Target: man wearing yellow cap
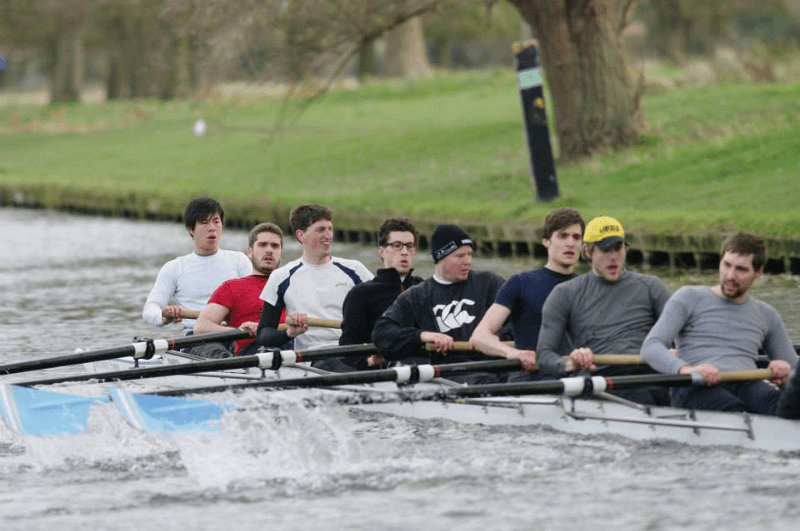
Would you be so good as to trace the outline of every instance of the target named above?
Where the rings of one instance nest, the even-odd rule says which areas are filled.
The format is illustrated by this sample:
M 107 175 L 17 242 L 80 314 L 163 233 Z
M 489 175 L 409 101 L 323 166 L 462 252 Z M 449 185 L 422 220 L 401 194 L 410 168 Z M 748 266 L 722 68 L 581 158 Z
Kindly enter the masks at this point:
M 539 367 L 542 372 L 558 375 L 581 369 L 593 370 L 602 375 L 629 374 L 650 370 L 642 367 L 596 367 L 593 361 L 594 353 L 634 353 L 639 351 L 646 336 L 657 320 L 670 296 L 670 292 L 657 277 L 638 273 L 625 269 L 626 250 L 625 233 L 620 221 L 608 216 L 599 216 L 588 223 L 584 234 L 583 255 L 591 264 L 591 271 L 555 287 L 544 303 L 537 350 Z M 642 403 L 664 403 L 666 396 L 655 395 L 646 388 L 613 392 L 618 395 Z M 565 333 L 569 335 L 574 349 L 566 360 L 560 356 L 566 352 L 558 352 Z

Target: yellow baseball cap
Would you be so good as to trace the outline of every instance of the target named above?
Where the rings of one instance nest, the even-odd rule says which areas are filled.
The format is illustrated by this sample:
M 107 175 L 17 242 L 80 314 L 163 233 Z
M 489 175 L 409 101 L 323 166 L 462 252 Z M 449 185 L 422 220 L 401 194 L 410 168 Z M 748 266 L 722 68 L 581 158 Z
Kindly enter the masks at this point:
M 591 220 L 586 226 L 584 237 L 584 242 L 594 244 L 604 251 L 617 244 L 625 241 L 625 233 L 621 223 L 614 218 L 607 216 L 600 216 Z

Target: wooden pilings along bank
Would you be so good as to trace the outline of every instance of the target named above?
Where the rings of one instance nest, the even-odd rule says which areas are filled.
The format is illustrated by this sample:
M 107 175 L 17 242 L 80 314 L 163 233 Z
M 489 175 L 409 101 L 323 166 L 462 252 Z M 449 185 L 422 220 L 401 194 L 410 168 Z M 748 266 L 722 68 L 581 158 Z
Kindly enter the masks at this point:
M 109 191 L 87 190 L 75 190 L 57 186 L 34 185 L 23 187 L 0 184 L 0 206 L 35 208 L 47 208 L 83 214 L 181 222 L 186 200 L 183 196 L 166 198 L 134 193 L 118 195 Z M 712 270 L 718 267 L 720 245 L 727 234 L 651 235 L 628 233 L 628 263 L 635 267 L 649 266 L 670 269 L 697 270 Z M 478 243 L 478 253 L 482 256 L 546 259 L 546 250 L 541 243 L 541 223 L 483 223 L 449 219 L 421 220 L 414 218 L 414 222 L 420 233 L 420 250 L 429 250 L 428 238 L 437 223 L 450 222 L 460 224 Z M 225 206 L 227 227 L 248 230 L 259 222 L 272 221 L 280 225 L 289 236 L 291 232 L 288 226 L 289 207 L 253 202 L 227 202 Z M 376 233 L 381 222 L 393 213 L 360 213 L 333 212 L 336 241 L 376 245 Z M 766 272 L 774 274 L 788 273 L 800 275 L 800 239 L 766 238 L 769 260 L 765 267 Z

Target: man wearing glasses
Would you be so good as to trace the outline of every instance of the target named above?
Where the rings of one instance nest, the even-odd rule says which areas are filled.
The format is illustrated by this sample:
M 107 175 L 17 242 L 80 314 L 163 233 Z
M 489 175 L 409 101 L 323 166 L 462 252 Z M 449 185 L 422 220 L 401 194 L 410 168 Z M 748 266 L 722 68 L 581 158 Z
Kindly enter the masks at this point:
M 375 322 L 394 301 L 401 292 L 414 285 L 421 283 L 424 279 L 412 275 L 418 237 L 418 232 L 410 220 L 403 218 L 389 218 L 382 223 L 378 232 L 378 255 L 383 262 L 384 268 L 378 270 L 374 279 L 354 286 L 347 295 L 343 304 L 342 334 L 339 340 L 339 345 L 346 345 L 370 343 Z M 371 356 L 366 359 L 358 360 L 357 368 L 364 369 L 378 365 L 385 360 L 379 356 Z
M 493 359 L 478 352 L 461 352 L 453 350 L 455 341 L 467 341 L 486 311 L 492 304 L 504 280 L 493 272 L 472 270 L 472 255 L 476 245 L 470 235 L 457 225 L 443 223 L 434 229 L 431 236 L 431 251 L 435 266 L 434 275 L 420 284 L 403 292 L 376 322 L 372 338 L 380 353 L 390 361 L 417 362 L 426 344 L 431 344 L 434 350 L 424 361 L 438 364 Z M 451 378 L 462 383 L 474 384 L 505 381 L 507 376 L 492 373 L 472 372 Z M 510 329 L 505 327 L 497 333 L 503 341 L 511 338 Z

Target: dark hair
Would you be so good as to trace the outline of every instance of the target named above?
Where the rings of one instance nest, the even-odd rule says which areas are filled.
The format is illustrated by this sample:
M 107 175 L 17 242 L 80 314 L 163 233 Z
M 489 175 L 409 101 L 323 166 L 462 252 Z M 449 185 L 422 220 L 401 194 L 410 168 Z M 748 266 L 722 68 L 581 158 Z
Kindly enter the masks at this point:
M 221 220 L 224 224 L 224 210 L 219 202 L 209 197 L 193 198 L 187 206 L 184 213 L 184 218 L 185 226 L 189 229 L 194 229 L 197 222 L 209 219 L 215 214 L 219 214 Z
M 767 257 L 767 253 L 765 245 L 763 241 L 758 235 L 745 232 L 740 232 L 726 238 L 721 247 L 720 258 L 727 252 L 743 255 L 753 255 L 752 261 L 753 269 L 757 271 L 766 263 Z
M 291 212 L 289 218 L 291 228 L 293 232 L 300 230 L 306 231 L 309 226 L 318 221 L 323 220 L 332 221 L 333 215 L 331 209 L 323 205 L 313 203 L 300 205 L 294 208 Z
M 542 239 L 550 239 L 555 232 L 575 224 L 580 224 L 582 235 L 585 230 L 585 223 L 579 212 L 572 208 L 559 208 L 549 213 L 546 217 L 543 226 Z
M 401 232 L 409 232 L 413 234 L 415 246 L 418 242 L 418 232 L 411 221 L 406 218 L 389 218 L 384 221 L 379 228 L 377 240 L 379 246 L 385 246 L 388 242 L 389 234 L 394 231 Z
M 277 225 L 271 222 L 264 222 L 255 226 L 249 233 L 248 246 L 252 248 L 258 237 L 258 235 L 264 232 L 269 232 L 279 236 L 281 242 L 281 246 L 283 246 L 283 239 L 284 235 L 282 229 Z

